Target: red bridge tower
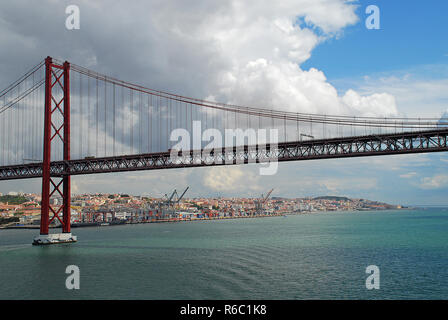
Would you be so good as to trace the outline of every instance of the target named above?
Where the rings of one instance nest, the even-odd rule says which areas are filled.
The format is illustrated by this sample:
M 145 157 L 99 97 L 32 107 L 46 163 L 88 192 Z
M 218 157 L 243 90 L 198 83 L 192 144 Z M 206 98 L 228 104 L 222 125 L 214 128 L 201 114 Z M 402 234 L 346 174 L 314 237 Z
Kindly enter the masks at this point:
M 71 216 L 71 195 L 69 167 L 66 167 L 62 176 L 52 176 L 51 167 L 52 147 L 63 149 L 63 161 L 70 161 L 70 64 L 66 61 L 61 65 L 54 62 L 50 56 L 45 59 L 45 104 L 44 127 L 44 144 L 42 176 L 42 192 L 41 211 L 40 236 L 34 239 L 33 244 L 37 245 L 72 242 L 76 242 L 76 237 L 71 234 L 70 222 Z M 62 233 L 49 234 L 49 226 L 56 219 L 62 224 Z M 51 203 L 51 198 L 56 195 L 60 195 L 62 199 L 62 204 Z M 62 219 L 59 217 L 62 211 Z

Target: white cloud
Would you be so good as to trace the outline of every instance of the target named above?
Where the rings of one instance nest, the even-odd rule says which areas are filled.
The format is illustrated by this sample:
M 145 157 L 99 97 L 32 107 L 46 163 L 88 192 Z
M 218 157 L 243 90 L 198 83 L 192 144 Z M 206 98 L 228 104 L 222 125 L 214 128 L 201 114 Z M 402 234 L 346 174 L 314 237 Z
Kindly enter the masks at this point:
M 363 96 L 351 89 L 345 93 L 342 99 L 346 106 L 350 108 L 353 114 L 357 115 L 361 114 L 365 116 L 376 116 L 380 115 L 387 116 L 392 116 L 397 114 L 396 102 L 394 96 L 386 93 L 382 93 L 380 94 L 376 93 L 368 96 Z
M 370 168 L 371 170 L 384 172 L 406 170 L 413 170 L 417 169 L 421 170 L 426 167 L 431 167 L 432 163 L 432 159 L 429 154 L 409 154 L 399 155 L 381 156 L 367 157 L 356 159 L 347 159 L 339 164 L 342 168 L 348 164 L 348 169 L 356 167 L 363 168 L 361 167 Z
M 349 90 L 343 97 L 339 97 L 337 91 L 327 80 L 323 72 L 313 68 L 307 71 L 302 70 L 298 65 L 288 60 L 273 61 L 261 58 L 248 62 L 243 68 L 236 68 L 224 75 L 218 89 L 220 93 L 216 100 L 227 101 L 237 104 L 262 107 L 271 107 L 288 111 L 295 112 L 373 116 L 378 115 L 387 116 L 397 114 L 394 96 L 385 93 L 362 96 L 353 90 Z
M 341 35 L 346 27 L 357 23 L 359 19 L 355 12 L 357 6 L 353 1 L 337 0 L 285 0 L 276 2 L 267 0 L 235 0 L 186 2 L 182 0 L 168 2 L 160 0 L 130 2 L 110 1 L 105 4 L 83 1 L 81 7 L 81 29 L 76 32 L 67 32 L 62 24 L 58 29 L 57 13 L 65 4 L 47 0 L 34 9 L 22 1 L 17 1 L 2 9 L 0 16 L 8 27 L 0 35 L 7 40 L 4 46 L 19 49 L 27 49 L 20 39 L 31 38 L 35 44 L 35 52 L 44 56 L 49 53 L 95 69 L 156 88 L 180 93 L 200 98 L 215 97 L 217 101 L 260 107 L 272 107 L 290 111 L 332 114 L 387 115 L 396 113 L 395 99 L 390 95 L 382 92 L 363 96 L 352 90 L 341 97 L 327 80 L 323 71 L 314 69 L 302 70 L 300 65 L 310 58 L 314 48 L 327 39 Z M 10 65 L 15 58 L 18 64 L 24 64 L 18 55 L 6 57 L 6 52 L 0 57 Z M 21 18 L 35 16 L 32 25 Z M 45 15 L 40 15 L 40 10 L 45 10 Z
M 374 94 L 363 96 L 353 90 L 348 91 L 343 97 L 338 96 L 337 90 L 328 82 L 323 72 L 316 69 L 302 70 L 300 64 L 309 59 L 314 48 L 321 42 L 339 32 L 345 27 L 358 21 L 354 11 L 355 6 L 343 1 L 304 1 L 284 1 L 280 3 L 259 1 L 254 5 L 249 2 L 232 1 L 241 10 L 227 13 L 234 17 L 227 16 L 208 25 L 206 35 L 211 35 L 211 42 L 219 47 L 220 54 L 214 59 L 221 59 L 222 68 L 218 69 L 213 77 L 215 81 L 211 83 L 207 95 L 215 100 L 243 105 L 274 108 L 295 112 L 303 112 L 327 114 L 374 115 L 388 116 L 396 114 L 396 105 L 393 96 L 386 93 Z M 297 17 L 304 17 L 305 21 L 325 31 L 324 35 L 320 35 L 312 29 L 293 24 Z M 252 4 L 256 9 L 250 8 Z
M 204 173 L 203 180 L 204 186 L 214 191 L 233 192 L 241 194 L 242 191 L 245 195 L 250 191 L 257 191 L 261 190 L 259 181 L 260 177 L 255 174 L 254 171 L 249 169 L 245 166 L 215 167 L 210 168 Z M 250 166 L 252 170 L 254 166 Z
M 326 188 L 326 190 L 335 194 L 338 194 L 342 192 L 346 192 L 353 189 L 362 190 L 368 190 L 373 191 L 371 190 L 377 187 L 377 179 L 368 177 L 370 178 L 350 178 L 346 179 L 332 178 L 324 179 L 321 181 L 317 181 L 317 184 Z
M 408 179 L 413 177 L 417 175 L 417 173 L 415 172 L 408 172 L 410 173 L 402 174 L 400 176 L 401 178 Z
M 437 189 L 441 188 L 448 187 L 448 175 L 444 174 L 438 174 L 440 175 L 435 175 L 432 177 L 426 177 L 422 178 L 420 186 L 420 188 L 425 189 Z
M 397 70 L 385 73 L 369 75 L 357 80 L 356 79 L 340 80 L 336 81 L 340 87 L 350 87 L 354 88 L 365 97 L 377 96 L 377 92 L 384 92 L 388 94 L 387 98 L 394 97 L 395 103 L 397 107 L 397 113 L 403 116 L 416 117 L 440 117 L 443 112 L 447 109 L 448 92 L 446 89 L 448 85 L 448 69 L 447 65 L 427 65 L 425 66 L 411 68 L 404 70 Z

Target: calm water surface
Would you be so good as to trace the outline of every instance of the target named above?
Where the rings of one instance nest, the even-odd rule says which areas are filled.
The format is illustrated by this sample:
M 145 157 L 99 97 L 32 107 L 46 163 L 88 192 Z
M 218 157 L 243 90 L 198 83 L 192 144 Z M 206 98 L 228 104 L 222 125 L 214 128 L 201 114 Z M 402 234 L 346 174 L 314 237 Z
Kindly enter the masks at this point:
M 177 223 L 128 225 L 121 226 L 73 229 L 79 240 L 76 244 L 35 247 L 30 244 L 37 232 L 33 230 L 0 230 L 0 299 L 448 299 L 448 212 L 445 208 L 424 210 L 342 213 L 324 213 L 282 217 Z M 66 290 L 65 285 L 65 267 L 74 264 L 81 269 L 81 290 Z M 365 270 L 368 265 L 377 265 L 380 269 L 380 290 L 366 290 L 365 285 L 366 275 Z

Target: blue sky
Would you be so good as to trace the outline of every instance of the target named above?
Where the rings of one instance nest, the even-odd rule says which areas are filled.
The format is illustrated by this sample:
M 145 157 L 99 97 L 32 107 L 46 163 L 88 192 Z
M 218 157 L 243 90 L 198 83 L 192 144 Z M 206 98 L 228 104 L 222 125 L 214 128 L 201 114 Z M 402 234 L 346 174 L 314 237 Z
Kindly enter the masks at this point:
M 7 85 L 40 59 L 48 55 L 61 58 L 103 73 L 150 87 L 199 98 L 215 97 L 218 101 L 257 106 L 261 96 L 277 105 L 303 106 L 302 101 L 291 99 L 304 94 L 311 102 L 311 109 L 290 109 L 305 112 L 327 112 L 319 93 L 336 88 L 339 100 L 351 88 L 364 97 L 380 92 L 394 97 L 399 115 L 426 116 L 441 115 L 448 107 L 448 52 L 447 29 L 448 1 L 437 0 L 419 1 L 380 0 L 347 2 L 343 6 L 341 0 L 326 1 L 285 0 L 281 3 L 259 0 L 256 7 L 243 0 L 237 10 L 232 11 L 232 0 L 212 1 L 196 1 L 194 6 L 184 0 L 162 1 L 154 0 L 125 2 L 116 0 L 100 3 L 78 0 L 73 2 L 44 0 L 32 6 L 25 0 L 4 3 L 0 12 L 0 39 L 7 50 L 0 50 L 0 88 Z M 297 162 L 280 164 L 278 175 L 267 177 L 259 176 L 257 166 L 218 167 L 181 170 L 168 170 L 72 177 L 74 192 L 119 192 L 160 196 L 171 190 L 191 186 L 187 196 L 257 196 L 274 187 L 274 196 L 300 197 L 330 194 L 366 198 L 404 204 L 448 204 L 448 153 Z M 35 180 L 0 182 L 0 192 L 17 191 L 40 192 L 40 179 Z M 81 11 L 81 29 L 73 31 L 64 29 L 66 4 L 78 4 Z M 380 10 L 380 30 L 368 30 L 365 26 L 367 5 L 377 5 Z M 283 24 L 292 13 L 300 17 L 308 17 L 318 26 L 310 31 L 303 22 L 298 24 L 306 30 L 292 30 Z M 283 88 L 276 83 L 288 84 L 293 93 L 282 100 L 276 99 L 284 94 Z M 250 82 L 254 79 L 269 79 L 272 75 L 279 76 L 270 82 Z M 298 64 L 300 69 L 290 68 L 291 62 Z M 357 5 L 354 16 L 350 4 Z M 320 27 L 328 29 L 329 33 L 325 34 Z M 305 79 L 304 85 L 295 79 Z M 317 73 L 305 72 L 316 68 Z M 317 89 L 306 91 L 315 84 Z M 249 64 L 259 69 L 246 68 Z M 319 36 L 327 40 L 316 41 Z
M 382 0 L 366 1 L 356 1 L 359 6 L 356 11 L 360 21 L 355 25 L 345 28 L 342 35 L 338 38 L 334 38 L 327 41 L 315 48 L 310 59 L 301 66 L 306 69 L 313 67 L 323 70 L 330 81 L 335 79 L 362 76 L 380 72 L 391 72 L 411 68 L 422 65 L 448 64 L 447 18 L 448 10 L 448 2 L 441 0 L 415 1 L 389 0 Z M 365 10 L 368 5 L 377 5 L 380 10 L 380 30 L 369 30 L 365 27 L 364 22 L 367 16 Z

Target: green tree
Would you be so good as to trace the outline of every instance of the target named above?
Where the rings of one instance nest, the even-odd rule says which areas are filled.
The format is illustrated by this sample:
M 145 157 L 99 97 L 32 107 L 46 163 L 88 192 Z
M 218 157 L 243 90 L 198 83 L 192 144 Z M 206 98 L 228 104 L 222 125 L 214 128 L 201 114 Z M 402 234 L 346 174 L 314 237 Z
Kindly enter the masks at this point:
M 5 203 L 7 203 L 13 205 L 18 205 L 28 201 L 28 199 L 23 196 L 19 196 L 3 195 L 5 196 L 0 196 L 0 202 Z

